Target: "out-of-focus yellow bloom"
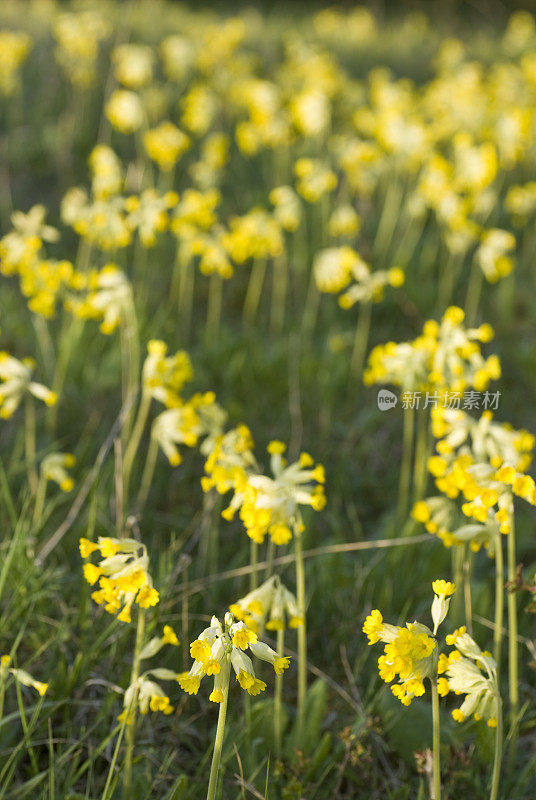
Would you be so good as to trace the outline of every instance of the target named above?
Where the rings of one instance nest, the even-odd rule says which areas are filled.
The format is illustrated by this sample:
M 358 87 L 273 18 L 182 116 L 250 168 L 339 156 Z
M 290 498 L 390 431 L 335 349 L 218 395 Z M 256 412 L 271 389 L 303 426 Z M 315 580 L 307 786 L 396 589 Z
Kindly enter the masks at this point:
M 131 230 L 137 229 L 143 247 L 149 248 L 156 244 L 157 234 L 161 233 L 169 227 L 169 218 L 168 211 L 177 205 L 178 195 L 174 192 L 168 192 L 161 197 L 155 189 L 148 188 L 138 196 L 133 195 L 125 200 L 125 209 L 128 213 L 127 224 Z
M 54 23 L 54 35 L 58 43 L 56 50 L 56 57 L 58 62 L 62 67 L 68 79 L 76 86 L 87 87 L 94 82 L 96 74 L 96 66 L 99 49 L 99 43 L 109 35 L 111 28 L 107 21 L 93 9 L 77 13 L 65 13 L 60 15 Z
M 272 189 L 269 196 L 270 201 L 274 206 L 274 216 L 284 230 L 291 232 L 295 231 L 299 227 L 303 214 L 302 204 L 298 196 L 292 187 L 284 185 Z
M 165 121 L 160 124 L 157 128 L 147 131 L 144 135 L 143 139 L 145 148 L 150 158 L 154 160 L 163 171 L 170 171 L 190 145 L 189 137 L 185 134 L 171 122 Z
M 268 630 L 284 630 L 287 624 L 291 628 L 296 628 L 303 624 L 304 620 L 300 614 L 296 598 L 281 582 L 277 576 L 273 576 L 256 589 L 252 591 L 229 606 L 230 610 L 237 619 L 244 621 L 249 628 L 257 633 L 262 625 Z
M 127 90 L 116 90 L 111 96 L 106 104 L 105 109 L 106 116 L 114 127 L 122 133 L 127 134 L 133 133 L 141 127 L 144 117 L 144 113 L 142 103 L 139 96 L 134 92 Z
M 231 218 L 229 231 L 223 238 L 223 243 L 235 263 L 241 264 L 249 259 L 274 258 L 284 253 L 284 243 L 279 223 L 266 211 L 260 208 L 255 208 L 245 215 Z
M 30 357 L 20 361 L 3 350 L 0 354 L 0 417 L 6 419 L 12 416 L 27 393 L 43 401 L 46 405 L 51 406 L 57 402 L 57 395 L 42 384 L 34 382 L 31 378 L 35 363 Z
M 331 192 L 337 187 L 337 178 L 335 173 L 319 160 L 307 158 L 301 158 L 294 164 L 294 172 L 298 180 L 296 187 L 299 194 L 306 200 L 311 203 L 315 203 L 319 201 L 322 196 Z
M 74 481 L 71 476 L 67 473 L 66 468 L 70 468 L 74 466 L 76 462 L 74 455 L 67 453 L 50 453 L 43 458 L 40 469 L 45 480 L 57 483 L 61 490 L 65 492 L 71 491 L 74 486 Z
M 121 324 L 131 318 L 132 312 L 132 286 L 122 271 L 115 264 L 108 264 L 99 271 L 93 271 L 87 274 L 84 281 L 79 288 L 85 291 L 85 295 L 81 298 L 72 294 L 65 303 L 65 307 L 76 316 L 83 319 L 102 319 L 100 330 L 106 334 L 111 334 Z
M 7 96 L 11 95 L 20 89 L 20 83 L 18 73 L 19 68 L 26 58 L 31 48 L 32 44 L 30 37 L 24 32 L 0 30 L 0 61 L 1 65 L 0 72 L 0 93 Z
M 154 58 L 151 48 L 145 45 L 128 43 L 117 46 L 113 51 L 111 57 L 115 67 L 115 76 L 118 82 L 122 84 L 129 89 L 138 89 L 151 83 L 152 77 L 152 69 Z

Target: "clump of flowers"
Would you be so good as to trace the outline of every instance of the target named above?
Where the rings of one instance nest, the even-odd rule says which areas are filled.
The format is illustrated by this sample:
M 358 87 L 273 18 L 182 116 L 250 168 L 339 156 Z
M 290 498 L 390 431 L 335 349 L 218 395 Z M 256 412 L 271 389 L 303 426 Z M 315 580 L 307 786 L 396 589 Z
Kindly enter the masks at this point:
M 247 594 L 228 607 L 238 621 L 243 621 L 252 631 L 257 632 L 263 626 L 268 630 L 283 630 L 287 627 L 292 628 L 297 628 L 305 623 L 300 613 L 295 595 L 283 585 L 278 576 L 272 576 L 260 586 Z
M 463 626 L 445 637 L 447 644 L 456 646 L 447 657 L 446 678 L 448 689 L 457 695 L 464 694 L 465 698 L 461 706 L 452 710 L 452 717 L 459 723 L 474 715 L 475 720 L 485 720 L 489 727 L 497 727 L 501 701 L 497 677 L 497 665 L 490 652 L 482 651 Z
M 58 401 L 55 393 L 43 385 L 32 380 L 32 373 L 35 367 L 35 361 L 31 358 L 18 359 L 3 350 L 0 354 L 0 417 L 6 419 L 11 417 L 17 409 L 25 396 L 31 395 L 44 402 L 48 407 L 53 405 Z
M 191 643 L 190 652 L 194 662 L 189 672 L 183 673 L 178 678 L 181 688 L 189 694 L 196 694 L 199 689 L 201 681 L 205 676 L 214 676 L 214 686 L 209 698 L 213 702 L 222 704 L 229 682 L 231 666 L 241 688 L 249 694 L 254 696 L 265 690 L 266 684 L 256 676 L 251 658 L 245 653 L 248 649 L 253 656 L 272 664 L 276 674 L 280 675 L 289 667 L 290 659 L 286 657 L 281 657 L 265 643 L 259 641 L 256 633 L 249 628 L 243 621 L 235 621 L 232 613 L 228 612 L 225 616 L 224 627 L 215 615 L 211 620 L 211 625 L 202 631 L 198 638 Z
M 434 625 L 433 630 L 418 622 L 406 623 L 405 628 L 384 623 L 382 613 L 376 609 L 369 614 L 364 622 L 363 629 L 371 645 L 380 641 L 385 644 L 383 655 L 378 660 L 379 675 L 387 684 L 398 678 L 398 682 L 391 686 L 391 690 L 403 705 L 409 705 L 414 697 L 422 696 L 425 692 L 424 679 L 437 680 L 438 670 L 438 653 L 435 635 L 439 626 L 447 615 L 451 596 L 455 590 L 454 584 L 443 580 L 435 580 L 432 585 L 434 596 L 431 612 Z
M 172 714 L 173 710 L 169 697 L 156 681 L 177 680 L 178 674 L 172 670 L 164 668 L 153 667 L 144 671 L 133 680 L 125 691 L 123 703 L 124 709 L 117 719 L 130 726 L 134 720 L 134 708 L 136 704 L 141 714 L 145 715 L 150 711 L 156 712 L 160 711 L 166 715 Z M 138 657 L 138 663 L 154 656 L 166 645 L 179 646 L 179 640 L 171 625 L 165 625 L 161 635 L 151 638 L 142 649 Z
M 308 505 L 317 511 L 323 510 L 326 502 L 324 490 L 325 475 L 323 466 L 319 464 L 315 466 L 312 457 L 307 453 L 302 453 L 298 461 L 288 465 L 283 455 L 286 448 L 284 442 L 272 441 L 268 446 L 268 451 L 271 457 L 270 464 L 273 478 L 260 474 L 248 474 L 242 487 L 237 488 L 229 506 L 221 514 L 227 519 L 232 519 L 237 510 L 250 538 L 260 544 L 268 534 L 276 545 L 288 544 L 294 533 L 301 533 L 304 529 L 300 509 L 300 505 Z
M 117 614 L 118 619 L 125 622 L 131 622 L 131 608 L 135 602 L 142 610 L 155 605 L 159 602 L 159 593 L 154 587 L 149 571 L 149 559 L 145 545 L 136 540 L 127 538 L 121 539 L 99 537 L 97 544 L 84 538 L 80 539 L 80 553 L 84 559 L 98 551 L 102 557 L 98 564 L 87 562 L 83 569 L 85 578 L 91 586 L 98 582 L 99 588 L 92 593 L 93 600 L 111 614 Z

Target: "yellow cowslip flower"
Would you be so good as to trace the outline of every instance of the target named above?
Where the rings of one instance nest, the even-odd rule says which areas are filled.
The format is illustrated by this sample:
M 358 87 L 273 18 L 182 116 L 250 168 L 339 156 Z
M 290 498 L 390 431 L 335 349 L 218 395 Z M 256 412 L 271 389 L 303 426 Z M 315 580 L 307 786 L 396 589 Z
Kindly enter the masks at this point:
M 28 307 L 32 312 L 48 318 L 54 317 L 58 299 L 72 283 L 74 275 L 74 268 L 72 263 L 68 261 L 43 260 L 38 258 L 30 265 L 20 266 L 20 288 L 23 295 L 28 298 Z
M 134 715 L 132 711 L 137 707 L 141 714 L 145 715 L 150 711 L 156 712 L 160 711 L 166 715 L 171 714 L 174 710 L 169 698 L 154 679 L 167 681 L 178 679 L 178 674 L 172 670 L 164 668 L 152 668 L 145 671 L 129 685 L 124 694 L 122 713 L 118 717 L 118 721 L 123 722 L 127 725 L 132 724 Z M 143 649 L 140 655 L 140 661 L 155 655 L 158 650 L 151 646 L 152 640 Z
M 148 131 L 144 135 L 143 140 L 146 151 L 150 158 L 156 162 L 162 171 L 170 171 L 190 145 L 189 137 L 185 134 L 171 122 L 167 121 L 161 123 L 158 127 Z
M 229 606 L 230 610 L 237 619 L 245 622 L 250 629 L 256 632 L 263 626 L 268 630 L 284 630 L 287 623 L 290 628 L 296 628 L 303 624 L 304 620 L 300 614 L 295 596 L 283 585 L 277 576 L 272 576 L 260 586 Z
M 381 641 L 384 645 L 384 653 L 378 660 L 378 668 L 381 679 L 390 684 L 398 676 L 399 682 L 390 688 L 403 705 L 410 705 L 412 698 L 425 694 L 424 679 L 428 678 L 432 681 L 436 681 L 439 674 L 445 671 L 445 660 L 439 656 L 435 636 L 438 628 L 448 612 L 449 600 L 447 596 L 454 591 L 454 584 L 437 579 L 433 584 L 435 594 L 431 611 L 434 624 L 433 633 L 428 627 L 417 622 L 407 623 L 405 627 L 394 626 L 384 622 L 381 612 L 377 609 L 372 610 L 365 620 L 363 628 L 371 645 Z M 444 691 L 445 687 L 442 682 L 440 690 Z
M 183 386 L 193 378 L 193 370 L 190 358 L 185 350 L 179 350 L 173 355 L 167 356 L 167 344 L 160 340 L 150 340 L 147 346 L 148 354 L 144 362 L 142 370 L 142 391 L 168 407 L 180 407 L 183 402 L 180 395 Z
M 401 286 L 405 277 L 402 270 L 398 268 L 372 271 L 369 265 L 348 245 L 336 248 L 329 248 L 320 251 L 316 254 L 313 266 L 317 287 L 320 291 L 335 292 L 345 289 L 344 293 L 339 298 L 339 305 L 344 309 L 350 308 L 358 302 L 379 302 L 383 297 L 385 286 Z M 352 280 L 352 286 L 346 288 Z
M 168 459 L 171 466 L 177 466 L 183 461 L 177 446 L 179 444 L 184 444 L 189 447 L 196 446 L 199 437 L 204 432 L 202 424 L 197 412 L 197 407 L 200 401 L 200 395 L 195 395 L 191 400 L 178 407 L 174 407 L 162 412 L 154 419 L 151 430 L 151 436 L 158 444 Z
M 88 160 L 90 168 L 92 180 L 92 188 L 93 196 L 97 199 L 104 199 L 108 197 L 116 195 L 121 191 L 123 184 L 122 166 L 118 157 L 111 147 L 103 144 L 98 144 L 92 150 Z
M 0 271 L 5 275 L 11 275 L 17 273 L 24 274 L 26 270 L 32 268 L 36 262 L 43 242 L 56 242 L 59 238 L 59 232 L 54 228 L 45 224 L 46 208 L 42 205 L 35 205 L 25 214 L 19 211 L 12 212 L 11 221 L 14 229 L 0 240 Z
M 337 186 L 337 179 L 336 174 L 332 171 L 319 160 L 307 158 L 301 158 L 294 164 L 294 172 L 297 178 L 296 188 L 299 194 L 308 202 L 313 204 L 319 201 L 322 196 L 333 191 Z
M 355 237 L 361 228 L 361 218 L 355 210 L 353 206 L 349 204 L 343 204 L 335 208 L 330 217 L 328 225 L 328 230 L 331 237 Z
M 152 247 L 156 242 L 158 234 L 166 230 L 169 225 L 169 211 L 178 203 L 178 195 L 174 192 L 168 192 L 161 196 L 153 189 L 145 189 L 139 196 L 131 196 L 125 200 L 125 209 L 128 213 L 127 224 L 132 231 L 137 229 L 142 245 L 147 248 Z
M 212 617 L 210 627 L 203 630 L 198 638 L 191 644 L 190 649 L 194 662 L 189 672 L 182 673 L 177 679 L 182 689 L 189 694 L 197 694 L 202 678 L 206 676 L 214 676 L 214 687 L 209 697 L 212 702 L 221 703 L 224 699 L 224 693 L 227 689 L 231 665 L 242 689 L 254 697 L 266 688 L 266 684 L 256 677 L 252 662 L 246 652 L 247 648 L 254 656 L 272 664 L 277 675 L 281 675 L 289 666 L 290 658 L 281 657 L 267 645 L 257 640 L 257 636 L 249 629 L 243 621 L 235 621 L 232 613 L 228 612 L 225 617 L 224 627 L 216 617 Z
M 223 244 L 235 263 L 241 264 L 250 259 L 275 258 L 283 254 L 284 250 L 284 243 L 281 228 L 276 219 L 263 209 L 255 208 L 244 215 L 230 218 L 229 230 L 223 237 Z
M 111 31 L 109 23 L 93 9 L 77 13 L 63 13 L 58 16 L 53 27 L 54 35 L 58 44 L 55 54 L 58 62 L 73 85 L 86 88 L 93 83 L 96 75 L 96 64 L 99 52 L 99 43 L 108 36 Z
M 92 585 L 99 581 L 99 588 L 92 593 L 92 597 L 97 604 L 103 604 L 107 613 L 118 614 L 118 619 L 125 622 L 131 622 L 131 607 L 136 602 L 141 609 L 156 605 L 159 601 L 159 594 L 152 584 L 152 579 L 148 571 L 149 559 L 145 546 L 136 540 L 126 538 L 118 539 L 100 536 L 96 545 L 85 539 L 80 539 L 80 550 L 82 557 L 89 557 L 95 550 L 99 550 L 103 558 L 97 565 L 89 562 L 84 565 L 84 577 Z
M 448 612 L 450 603 L 450 597 L 455 591 L 455 584 L 451 582 L 441 579 L 433 580 L 432 587 L 435 595 L 432 604 L 431 612 L 434 625 L 433 634 L 435 635 L 439 626 L 444 620 Z
M 237 510 L 244 525 L 248 536 L 258 543 L 262 543 L 267 533 L 274 543 L 280 545 L 288 543 L 294 533 L 301 533 L 304 528 L 299 505 L 309 505 L 316 511 L 322 510 L 326 503 L 324 489 L 325 475 L 322 465 L 317 465 L 310 470 L 314 463 L 308 454 L 302 453 L 299 460 L 288 466 L 277 445 L 271 455 L 271 467 L 273 478 L 258 474 L 245 474 L 243 485 L 235 488 L 235 492 L 230 504 L 221 514 L 227 519 L 231 519 Z
M 216 224 L 217 220 L 216 208 L 221 200 L 221 194 L 217 189 L 211 188 L 203 192 L 193 189 L 188 189 L 184 191 L 175 207 L 171 227 L 172 232 L 181 238 L 191 239 L 193 235 L 197 234 L 198 229 L 208 230 Z
M 322 135 L 330 125 L 331 117 L 331 112 L 330 101 L 324 92 L 317 90 L 319 89 L 309 88 L 304 91 L 294 96 L 290 103 L 290 114 L 293 124 L 300 134 L 306 137 L 318 137 Z
M 194 83 L 181 101 L 182 113 L 181 122 L 187 130 L 198 136 L 205 134 L 209 129 L 217 112 L 218 106 L 217 96 L 211 91 L 207 85 L 200 83 Z
M 494 283 L 511 272 L 514 267 L 514 262 L 507 254 L 515 248 L 516 244 L 516 240 L 513 234 L 507 231 L 494 228 L 484 231 L 481 237 L 481 243 L 475 254 L 475 258 L 488 282 Z
M 196 184 L 202 189 L 207 189 L 213 186 L 218 182 L 223 170 L 229 159 L 229 137 L 225 134 L 221 132 L 215 132 L 208 135 L 201 145 L 201 157 L 199 161 L 190 166 L 189 173 Z
M 44 480 L 56 482 L 63 492 L 70 492 L 74 486 L 74 481 L 71 476 L 67 473 L 66 469 L 75 465 L 76 461 L 74 455 L 67 453 L 50 453 L 43 458 L 40 469 Z
M 160 44 L 159 50 L 163 63 L 165 73 L 169 80 L 178 82 L 182 81 L 190 69 L 194 59 L 195 49 L 194 45 L 188 37 L 174 34 L 164 38 Z
M 63 221 L 74 228 L 75 232 L 89 243 L 93 244 L 104 250 L 113 250 L 126 247 L 132 241 L 132 231 L 126 207 L 128 201 L 120 196 L 110 196 L 97 198 L 93 200 L 89 199 L 86 192 L 78 187 L 74 187 L 68 190 L 61 203 L 61 213 Z M 84 275 L 79 273 L 77 277 L 79 282 L 83 283 Z
M 19 360 L 2 350 L 0 354 L 0 418 L 6 419 L 11 417 L 17 409 L 25 396 L 29 394 L 44 402 L 48 406 L 56 405 L 57 395 L 45 386 L 31 380 L 32 373 L 36 363 L 30 358 Z
M 489 727 L 496 727 L 499 714 L 501 713 L 501 701 L 497 677 L 496 662 L 490 654 L 481 650 L 463 627 L 447 637 L 447 644 L 455 644 L 456 650 L 449 655 L 446 671 L 446 679 L 448 683 L 448 689 L 458 695 L 465 694 L 465 698 L 461 706 L 452 711 L 453 718 L 458 722 L 462 722 L 472 715 L 477 720 L 485 719 Z
M 13 676 L 17 682 L 24 686 L 30 687 L 35 689 L 42 698 L 49 688 L 49 684 L 36 680 L 25 670 L 16 668 L 10 668 L 9 664 L 11 661 L 10 656 L 2 656 L 0 668 L 0 674 L 5 673 L 1 680 L 5 680 L 5 676 L 9 674 Z
M 97 319 L 101 318 L 100 331 L 105 334 L 111 334 L 121 324 L 130 319 L 133 311 L 132 287 L 124 273 L 114 264 L 108 264 L 97 272 L 93 271 L 87 274 L 82 287 L 86 293 L 83 299 L 73 295 L 66 301 L 65 308 L 75 315 L 83 319 L 90 318 Z
M 205 474 L 201 480 L 203 491 L 207 492 L 214 487 L 219 494 L 224 494 L 232 489 L 239 490 L 245 486 L 248 473 L 258 468 L 252 451 L 253 441 L 250 430 L 244 425 L 239 425 L 224 434 L 221 428 L 225 419 L 220 416 L 216 421 L 215 429 L 202 444 L 201 451 L 207 457 L 204 468 Z M 222 516 L 229 519 L 234 515 L 234 511 L 230 512 L 223 510 Z
M 299 197 L 291 186 L 283 185 L 270 190 L 269 199 L 274 207 L 274 216 L 284 230 L 291 232 L 297 231 L 303 215 L 302 205 Z
M 503 464 L 510 464 L 513 471 L 527 469 L 531 462 L 534 445 L 534 437 L 527 431 L 514 429 L 508 424 L 496 422 L 490 410 L 485 410 L 477 420 L 460 409 L 438 408 L 432 409 L 432 432 L 439 440 L 436 447 L 439 452 L 449 456 L 464 444 L 469 444 L 475 461 L 484 462 L 488 461 L 493 467 L 499 467 Z M 432 467 L 438 462 L 432 462 Z M 435 474 L 436 470 L 430 469 Z
M 111 59 L 115 67 L 115 76 L 118 82 L 122 84 L 129 89 L 138 89 L 151 83 L 153 75 L 152 70 L 154 57 L 151 48 L 145 45 L 127 43 L 115 47 L 111 55 Z
M 179 641 L 177 636 L 174 630 L 170 625 L 165 625 L 163 629 L 163 635 L 162 639 L 164 643 L 172 645 L 177 646 L 179 645 Z
M 133 133 L 141 127 L 144 119 L 144 112 L 142 103 L 139 96 L 134 92 L 126 90 L 116 90 L 111 96 L 105 106 L 105 113 L 108 119 L 117 130 L 124 134 L 129 134 Z
M 2 30 L 0 33 L 0 61 L 2 65 L 0 72 L 0 93 L 6 96 L 10 96 L 20 89 L 20 83 L 18 73 L 19 68 L 26 58 L 32 46 L 32 42 L 30 38 L 26 33 L 17 31 Z

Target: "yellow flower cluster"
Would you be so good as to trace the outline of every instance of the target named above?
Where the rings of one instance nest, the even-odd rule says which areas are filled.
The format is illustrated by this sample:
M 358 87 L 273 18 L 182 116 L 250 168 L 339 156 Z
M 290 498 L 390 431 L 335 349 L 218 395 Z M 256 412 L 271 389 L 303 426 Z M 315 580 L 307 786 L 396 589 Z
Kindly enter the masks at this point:
M 488 651 L 482 651 L 463 626 L 445 637 L 448 645 L 455 645 L 456 649 L 450 652 L 448 656 L 443 656 L 446 678 L 442 679 L 442 692 L 443 696 L 452 690 L 456 695 L 465 694 L 465 698 L 461 706 L 452 710 L 452 717 L 458 722 L 462 722 L 472 715 L 476 721 L 485 720 L 489 727 L 496 727 L 501 702 L 498 683 L 496 662 Z
M 84 563 L 84 577 L 91 586 L 99 582 L 99 588 L 92 593 L 93 600 L 111 614 L 117 614 L 117 618 L 124 622 L 131 622 L 131 607 L 135 602 L 141 609 L 156 605 L 159 601 L 159 593 L 153 586 L 151 577 L 148 571 L 149 559 L 145 546 L 136 540 L 126 538 L 118 539 L 107 537 L 99 537 L 98 542 L 94 543 L 84 538 L 80 539 L 80 552 L 83 559 L 98 551 L 103 558 L 96 565 L 91 562 Z
M 227 612 L 224 627 L 216 617 L 212 617 L 210 626 L 202 631 L 198 638 L 191 643 L 190 652 L 194 662 L 189 672 L 182 673 L 178 678 L 181 688 L 189 694 L 197 694 L 201 681 L 206 676 L 214 676 L 214 687 L 209 697 L 212 702 L 222 703 L 228 686 L 230 667 L 234 670 L 238 684 L 250 695 L 255 696 L 266 689 L 266 683 L 256 677 L 251 658 L 245 653 L 248 649 L 255 657 L 272 664 L 276 674 L 281 675 L 289 667 L 290 659 L 279 655 L 266 644 L 259 641 L 256 633 L 246 626 L 243 621 L 235 622 L 232 614 Z
M 262 626 L 269 630 L 284 630 L 287 624 L 291 628 L 297 628 L 305 622 L 300 614 L 295 596 L 285 587 L 277 576 L 272 576 L 260 586 L 230 605 L 229 609 L 236 619 L 245 623 L 247 627 L 257 633 Z
M 444 620 L 448 612 L 450 597 L 455 591 L 454 583 L 439 579 L 432 582 L 434 597 L 431 610 L 434 627 L 433 631 L 419 622 L 406 623 L 405 627 L 395 626 L 384 622 L 381 612 L 376 608 L 366 617 L 362 631 L 367 635 L 369 646 L 381 641 L 385 645 L 383 654 L 378 660 L 378 667 L 380 678 L 389 684 L 397 678 L 399 682 L 391 686 L 392 693 L 404 705 L 408 706 L 413 698 L 421 696 L 425 693 L 424 678 L 435 681 L 445 669 L 444 661 L 438 654 L 438 648 L 435 635 L 439 626 Z
M 399 268 L 372 271 L 369 265 L 349 245 L 336 248 L 329 248 L 318 251 L 315 257 L 313 268 L 317 287 L 321 292 L 331 292 L 335 293 L 345 289 L 344 293 L 339 298 L 339 305 L 347 310 L 358 302 L 379 302 L 383 297 L 385 287 L 389 285 L 395 287 L 401 286 L 404 282 L 404 272 Z M 352 285 L 347 288 L 352 281 Z
M 433 390 L 437 392 L 462 392 L 469 386 L 480 392 L 486 389 L 490 381 L 500 377 L 500 364 L 497 356 L 493 355 L 484 360 L 478 342 L 488 342 L 493 336 L 493 329 L 488 324 L 475 328 L 464 328 L 464 310 L 452 305 L 445 311 L 440 324 L 433 320 L 428 320 L 424 325 L 422 335 L 412 342 L 398 344 L 391 342 L 375 347 L 370 354 L 368 367 L 363 377 L 367 386 L 377 382 L 402 386 L 406 390 Z
M 25 32 L 2 30 L 0 33 L 0 62 L 2 65 L 0 72 L 0 93 L 7 96 L 13 94 L 18 90 L 20 85 L 18 71 L 21 65 L 25 60 L 31 48 L 32 44 L 30 37 Z
M 299 460 L 288 465 L 282 454 L 286 448 L 282 442 L 272 441 L 268 447 L 273 478 L 261 474 L 250 472 L 241 475 L 230 504 L 221 514 L 227 519 L 232 519 L 237 510 L 250 538 L 260 544 L 268 534 L 275 545 L 286 545 L 294 535 L 301 534 L 304 527 L 299 506 L 308 505 L 318 512 L 324 508 L 326 501 L 324 490 L 325 474 L 322 465 L 315 465 L 312 457 L 306 453 L 301 454 Z
M 57 401 L 57 395 L 45 386 L 30 379 L 36 364 L 31 357 L 19 360 L 5 351 L 0 351 L 0 417 L 6 419 L 10 418 L 18 408 L 21 402 L 27 395 L 31 395 L 42 401 L 48 406 L 54 405 Z

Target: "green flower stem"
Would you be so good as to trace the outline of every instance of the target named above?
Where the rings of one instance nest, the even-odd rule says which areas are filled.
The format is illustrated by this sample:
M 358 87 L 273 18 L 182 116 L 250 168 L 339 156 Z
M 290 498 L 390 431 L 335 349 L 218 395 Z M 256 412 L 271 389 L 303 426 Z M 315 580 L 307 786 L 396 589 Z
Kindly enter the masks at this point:
M 402 525 L 408 513 L 408 500 L 410 495 L 411 469 L 415 423 L 415 411 L 412 407 L 403 410 L 403 449 L 399 482 L 397 513 L 397 519 L 398 525 Z
M 152 435 L 150 441 L 137 499 L 136 505 L 139 510 L 143 509 L 149 493 L 155 469 L 158 452 L 158 442 Z
M 518 631 L 517 618 L 517 595 L 515 591 L 509 590 L 507 596 L 508 622 L 508 631 L 509 681 L 510 721 L 510 764 L 513 765 L 516 750 L 519 702 L 518 677 L 518 646 L 517 635 Z M 511 585 L 515 583 L 516 575 L 516 550 L 514 516 L 512 511 L 510 518 L 510 531 L 507 536 L 508 579 Z
M 257 568 L 258 560 L 258 544 L 252 538 L 250 541 L 250 565 L 251 569 L 250 574 L 250 591 L 255 590 L 258 586 L 258 572 Z
M 504 565 L 502 539 L 502 534 L 498 533 L 495 545 L 495 614 L 494 637 L 494 656 L 497 666 L 497 673 L 500 673 L 501 654 L 503 633 L 504 597 Z
M 482 288 L 483 276 L 480 266 L 473 259 L 470 275 L 465 307 L 466 317 L 466 322 L 468 326 L 473 325 L 475 322 Z
M 126 724 L 124 720 L 119 727 L 119 733 L 111 762 L 101 800 L 109 800 L 109 792 L 110 786 L 114 772 L 118 757 L 120 747 L 125 730 Z
M 122 371 L 124 378 L 123 402 L 126 408 L 121 435 L 123 450 L 130 436 L 134 409 L 134 402 L 139 390 L 140 364 L 140 351 L 138 335 L 138 328 L 135 308 L 133 301 L 129 306 L 125 321 L 121 326 L 121 341 Z
M 439 705 L 439 696 L 437 686 L 437 676 L 430 679 L 431 684 L 432 702 L 433 732 L 433 793 L 431 796 L 432 800 L 440 800 L 441 796 L 440 752 L 440 728 Z
M 35 408 L 33 398 L 28 395 L 25 401 L 25 448 L 27 475 L 29 484 L 33 495 L 36 494 L 38 486 L 38 476 L 36 466 L 36 427 Z
M 425 494 L 427 482 L 427 462 L 429 453 L 428 450 L 428 415 L 425 413 L 419 417 L 418 422 L 417 438 L 415 452 L 414 475 L 414 503 L 422 500 Z
M 271 303 L 270 316 L 270 329 L 273 336 L 281 333 L 284 325 L 286 300 L 288 279 L 288 267 L 286 257 L 284 254 L 274 258 L 273 271 L 273 279 Z
M 1 723 L 3 716 L 4 703 L 5 693 L 5 685 L 7 674 L 7 668 L 2 668 L 4 669 L 0 669 L 0 723 Z
M 223 286 L 223 279 L 221 275 L 215 273 L 210 276 L 209 285 L 207 315 L 206 328 L 205 333 L 207 344 L 211 344 L 217 341 L 219 334 L 222 308 Z
M 464 547 L 463 574 L 464 604 L 465 610 L 465 622 L 467 630 L 471 637 L 473 633 L 472 626 L 472 602 L 471 581 L 473 562 L 473 553 L 466 544 Z
M 498 794 L 501 768 L 502 752 L 503 731 L 502 702 L 500 696 L 498 699 L 497 724 L 495 731 L 494 762 L 493 765 L 492 778 L 490 794 L 490 800 L 497 800 Z
M 38 524 L 43 512 L 46 495 L 47 481 L 41 470 L 39 477 L 38 485 L 35 497 L 35 501 L 33 517 L 33 527 L 35 528 Z
M 260 258 L 254 260 L 251 270 L 243 308 L 243 323 L 251 327 L 255 322 L 256 317 L 264 283 L 267 264 L 266 258 Z
M 136 419 L 128 442 L 123 460 L 123 492 L 125 509 L 128 505 L 128 495 L 131 471 L 134 461 L 146 423 L 151 403 L 151 397 L 149 393 L 143 392 Z
M 228 653 L 221 669 L 225 669 L 227 674 L 223 690 L 223 700 L 219 705 L 219 711 L 217 727 L 211 766 L 207 796 L 207 800 L 214 800 L 217 796 L 217 790 L 220 764 L 223 745 L 228 698 L 229 688 L 230 664 L 230 656 Z
M 455 592 L 451 606 L 451 616 L 456 626 L 460 625 L 463 617 L 463 606 L 464 596 L 460 590 L 463 584 L 463 569 L 465 553 L 465 545 L 459 545 L 451 548 L 452 560 L 452 564 L 455 587 L 459 590 Z
M 172 285 L 170 293 L 171 298 L 177 296 L 178 312 L 178 320 L 181 332 L 185 341 L 189 339 L 193 306 L 195 275 L 194 265 L 192 260 L 188 255 L 185 248 L 178 243 L 175 268 L 172 280 Z
M 137 703 L 138 695 L 135 691 L 132 702 L 131 709 L 127 714 L 130 718 L 130 723 L 127 727 L 126 738 L 126 747 L 123 780 L 123 796 L 124 800 L 131 800 L 132 770 L 132 766 L 135 738 L 135 730 L 137 714 Z M 135 645 L 130 683 L 131 686 L 138 680 L 140 664 L 140 655 L 143 645 L 145 629 L 145 609 L 139 607 L 137 624 Z
M 298 610 L 303 622 L 297 629 L 298 651 L 298 697 L 297 720 L 297 746 L 301 747 L 303 738 L 305 718 L 305 713 L 307 686 L 307 651 L 306 628 L 305 585 L 302 533 L 295 533 L 294 539 L 295 546 L 296 582 Z
M 371 320 L 372 302 L 362 302 L 359 308 L 359 311 L 350 366 L 350 376 L 352 380 L 359 380 L 362 374 L 365 359 L 369 336 Z
M 274 715 L 274 733 L 275 753 L 277 758 L 280 758 L 282 745 L 282 693 L 283 679 L 282 675 L 277 675 L 275 682 Z M 279 657 L 284 657 L 284 648 L 285 630 L 282 628 L 277 630 L 277 653 Z

